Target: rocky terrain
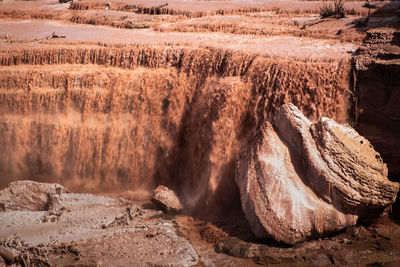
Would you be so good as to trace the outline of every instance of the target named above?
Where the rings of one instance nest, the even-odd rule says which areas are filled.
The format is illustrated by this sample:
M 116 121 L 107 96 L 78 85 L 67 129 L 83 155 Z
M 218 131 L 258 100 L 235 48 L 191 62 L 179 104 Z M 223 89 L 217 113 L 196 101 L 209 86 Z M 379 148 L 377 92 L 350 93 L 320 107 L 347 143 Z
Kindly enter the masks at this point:
M 0 234 L 0 254 L 7 263 L 14 263 L 24 266 L 73 266 L 77 264 L 88 266 L 97 266 L 158 265 L 191 266 L 197 264 L 199 259 L 197 253 L 188 241 L 180 234 L 175 220 L 169 220 L 163 219 L 162 212 L 141 208 L 125 199 L 66 192 L 65 188 L 56 184 L 42 184 L 29 181 L 12 182 L 7 188 L 0 192 L 0 202 L 4 208 L 0 215 L 0 220 L 2 227 Z
M 21 265 L 160 265 L 250 265 L 254 264 L 311 265 L 380 265 L 397 263 L 400 205 L 395 202 L 399 179 L 399 111 L 397 103 L 399 87 L 399 1 L 373 1 L 366 7 L 366 1 L 344 1 L 344 17 L 339 14 L 324 17 L 322 10 L 334 5 L 332 1 L 264 0 L 248 1 L 154 0 L 0 1 L 0 190 L 0 218 L 6 227 L 0 229 L 1 252 L 6 263 L 14 261 Z M 259 192 L 248 202 L 242 197 L 246 182 L 262 191 L 250 178 L 257 177 L 268 184 L 273 173 L 283 178 L 280 184 L 269 183 L 269 193 Z M 258 215 L 277 227 L 271 229 L 261 227 L 249 204 L 253 200 L 273 216 Z M 281 107 L 292 102 L 301 115 L 301 127 L 282 114 Z M 166 199 L 179 204 L 167 215 L 159 211 Z M 260 158 L 243 167 L 251 151 L 258 151 Z M 22 180 L 32 180 L 51 184 L 13 183 Z M 152 193 L 160 185 L 168 187 L 171 193 L 161 187 L 159 197 Z M 270 207 L 263 197 L 276 199 Z M 256 139 L 263 145 L 257 149 Z
M 149 200 L 134 201 L 121 198 L 72 193 L 61 185 L 37 183 L 32 181 L 21 181 L 12 183 L 5 189 L 0 192 L 1 205 L 3 209 L 0 213 L 0 223 L 5 226 L 0 232 L 0 264 L 16 266 L 154 266 L 162 265 L 183 266 L 210 266 L 272 264 L 283 267 L 289 264 L 294 266 L 339 265 L 364 266 L 368 264 L 395 266 L 400 262 L 400 225 L 386 218 L 367 225 L 356 225 L 334 235 L 301 243 L 294 246 L 286 246 L 270 240 L 258 241 L 246 232 L 247 226 L 238 224 L 240 219 L 232 217 L 223 219 L 230 220 L 231 224 L 221 221 L 215 225 L 183 215 L 172 216 L 157 210 Z

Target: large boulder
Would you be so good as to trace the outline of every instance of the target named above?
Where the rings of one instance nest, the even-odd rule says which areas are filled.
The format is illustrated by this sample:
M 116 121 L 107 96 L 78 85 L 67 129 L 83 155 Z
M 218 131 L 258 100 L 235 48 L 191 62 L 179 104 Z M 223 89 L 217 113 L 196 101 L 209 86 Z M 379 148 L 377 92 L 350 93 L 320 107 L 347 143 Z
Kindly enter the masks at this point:
M 61 185 L 57 184 L 41 183 L 36 182 L 32 181 L 25 180 L 23 181 L 18 181 L 10 183 L 6 189 L 0 191 L 0 211 L 16 210 L 42 211 L 51 209 L 54 203 L 54 199 L 62 193 L 69 193 L 69 190 Z
M 250 144 L 245 151 L 241 152 L 236 178 L 241 194 L 242 207 L 255 235 L 261 238 L 272 237 L 278 241 L 293 244 L 304 240 L 313 235 L 319 235 L 325 232 L 336 231 L 355 224 L 357 220 L 357 216 L 340 212 L 317 196 L 310 188 L 306 186 L 299 175 L 299 163 L 296 158 L 292 157 L 288 148 L 276 133 L 271 124 L 267 122 L 257 134 L 254 143 Z
M 338 124 L 333 120 L 326 118 L 322 118 L 317 122 L 312 124 L 293 104 L 287 104 L 282 107 L 274 118 L 274 124 L 277 132 L 287 145 L 295 158 L 301 159 L 302 178 L 306 185 L 310 187 L 316 194 L 327 202 L 332 204 L 340 211 L 366 217 L 377 216 L 395 201 L 400 184 L 389 181 L 387 177 L 388 171 L 386 164 L 382 160 L 379 153 L 375 151 L 369 141 L 360 135 L 350 127 Z
M 399 185 L 386 179 L 387 171 L 386 166 L 366 139 L 360 136 L 351 128 L 338 124 L 332 120 L 324 118 L 313 124 L 292 104 L 287 104 L 280 109 L 274 119 L 274 127 L 268 122 L 256 133 L 252 142 L 244 148 L 240 154 L 235 177 L 240 191 L 243 210 L 254 234 L 261 238 L 270 237 L 288 244 L 293 244 L 331 232 L 337 231 L 355 224 L 359 216 L 377 216 L 395 201 Z

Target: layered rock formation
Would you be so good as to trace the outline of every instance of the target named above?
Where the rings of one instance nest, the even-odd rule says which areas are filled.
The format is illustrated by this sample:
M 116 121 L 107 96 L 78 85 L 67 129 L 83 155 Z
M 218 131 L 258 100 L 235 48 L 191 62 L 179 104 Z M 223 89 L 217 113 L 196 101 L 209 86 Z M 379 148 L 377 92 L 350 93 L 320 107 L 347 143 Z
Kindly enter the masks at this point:
M 288 244 L 294 244 L 313 236 L 319 236 L 325 233 L 339 230 L 355 224 L 359 217 L 377 216 L 394 202 L 399 188 L 398 184 L 390 181 L 386 178 L 388 171 L 386 166 L 367 140 L 359 135 L 352 128 L 341 125 L 328 118 L 322 118 L 316 123 L 311 123 L 292 103 L 283 106 L 274 118 L 274 128 L 268 121 L 255 136 L 253 142 L 244 148 L 240 155 L 235 178 L 240 190 L 243 210 L 255 234 L 260 238 L 271 237 Z
M 382 157 L 389 167 L 389 178 L 394 181 L 399 182 L 400 178 L 400 106 L 399 104 L 400 98 L 400 31 L 398 25 L 394 27 L 377 28 L 369 30 L 363 44 L 358 51 L 357 55 L 354 60 L 354 76 L 356 77 L 354 85 L 354 109 L 356 128 L 359 133 L 368 138 L 376 149 L 381 152 Z M 400 205 L 397 201 L 394 207 L 393 212 L 395 216 L 400 217 Z
M 400 137 L 399 133 L 400 129 L 400 107 L 399 103 L 400 97 L 400 31 L 392 28 L 379 28 L 368 31 L 367 36 L 363 46 L 358 50 L 358 54 L 355 58 L 355 74 L 357 77 L 354 91 L 356 100 L 355 111 L 356 128 L 362 135 L 366 136 L 381 153 L 383 158 L 390 168 L 390 178 L 393 179 L 400 177 L 400 167 L 398 163 L 400 159 L 399 145 Z

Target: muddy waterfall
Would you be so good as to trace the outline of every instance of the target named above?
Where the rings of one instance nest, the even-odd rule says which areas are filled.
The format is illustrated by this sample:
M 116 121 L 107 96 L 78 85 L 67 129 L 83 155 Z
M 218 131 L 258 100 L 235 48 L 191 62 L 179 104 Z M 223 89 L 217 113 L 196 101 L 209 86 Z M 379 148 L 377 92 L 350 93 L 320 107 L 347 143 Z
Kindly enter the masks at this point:
M 134 188 L 151 189 L 160 184 L 165 184 L 179 191 L 188 207 L 193 208 L 205 205 L 229 203 L 237 192 L 233 179 L 234 165 L 240 149 L 249 133 L 271 118 L 275 112 L 283 103 L 292 102 L 311 119 L 328 116 L 342 122 L 347 121 L 351 104 L 349 99 L 350 61 L 346 59 L 313 62 L 305 60 L 286 60 L 252 54 L 212 48 L 192 48 L 131 46 L 121 47 L 83 47 L 75 48 L 49 45 L 45 49 L 23 47 L 11 53 L 5 49 L 1 50 L 0 99 L 0 130 L 1 140 L 0 171 L 2 186 L 14 179 L 35 177 L 38 181 L 57 182 L 79 191 L 89 191 L 96 192 L 130 190 Z

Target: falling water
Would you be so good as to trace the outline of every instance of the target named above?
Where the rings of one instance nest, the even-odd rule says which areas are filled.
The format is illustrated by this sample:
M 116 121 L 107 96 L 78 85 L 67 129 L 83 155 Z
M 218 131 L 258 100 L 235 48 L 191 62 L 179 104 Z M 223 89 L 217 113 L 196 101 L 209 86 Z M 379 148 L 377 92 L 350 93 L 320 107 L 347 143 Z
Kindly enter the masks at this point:
M 28 47 L 16 49 L 11 53 L 4 48 L 0 53 L 0 166 L 1 186 L 5 186 L 10 180 L 31 179 L 61 183 L 77 191 L 99 192 L 138 189 L 150 190 L 159 184 L 165 184 L 177 190 L 189 209 L 201 206 L 229 203 L 237 189 L 233 181 L 233 176 L 237 154 L 246 141 L 246 136 L 274 114 L 275 110 L 284 103 L 293 102 L 312 120 L 326 115 L 342 122 L 347 119 L 348 105 L 347 94 L 350 64 L 347 60 L 317 62 L 302 60 L 285 60 L 212 48 L 160 47 L 136 46 L 132 47 L 72 46 L 43 45 L 43 47 Z

